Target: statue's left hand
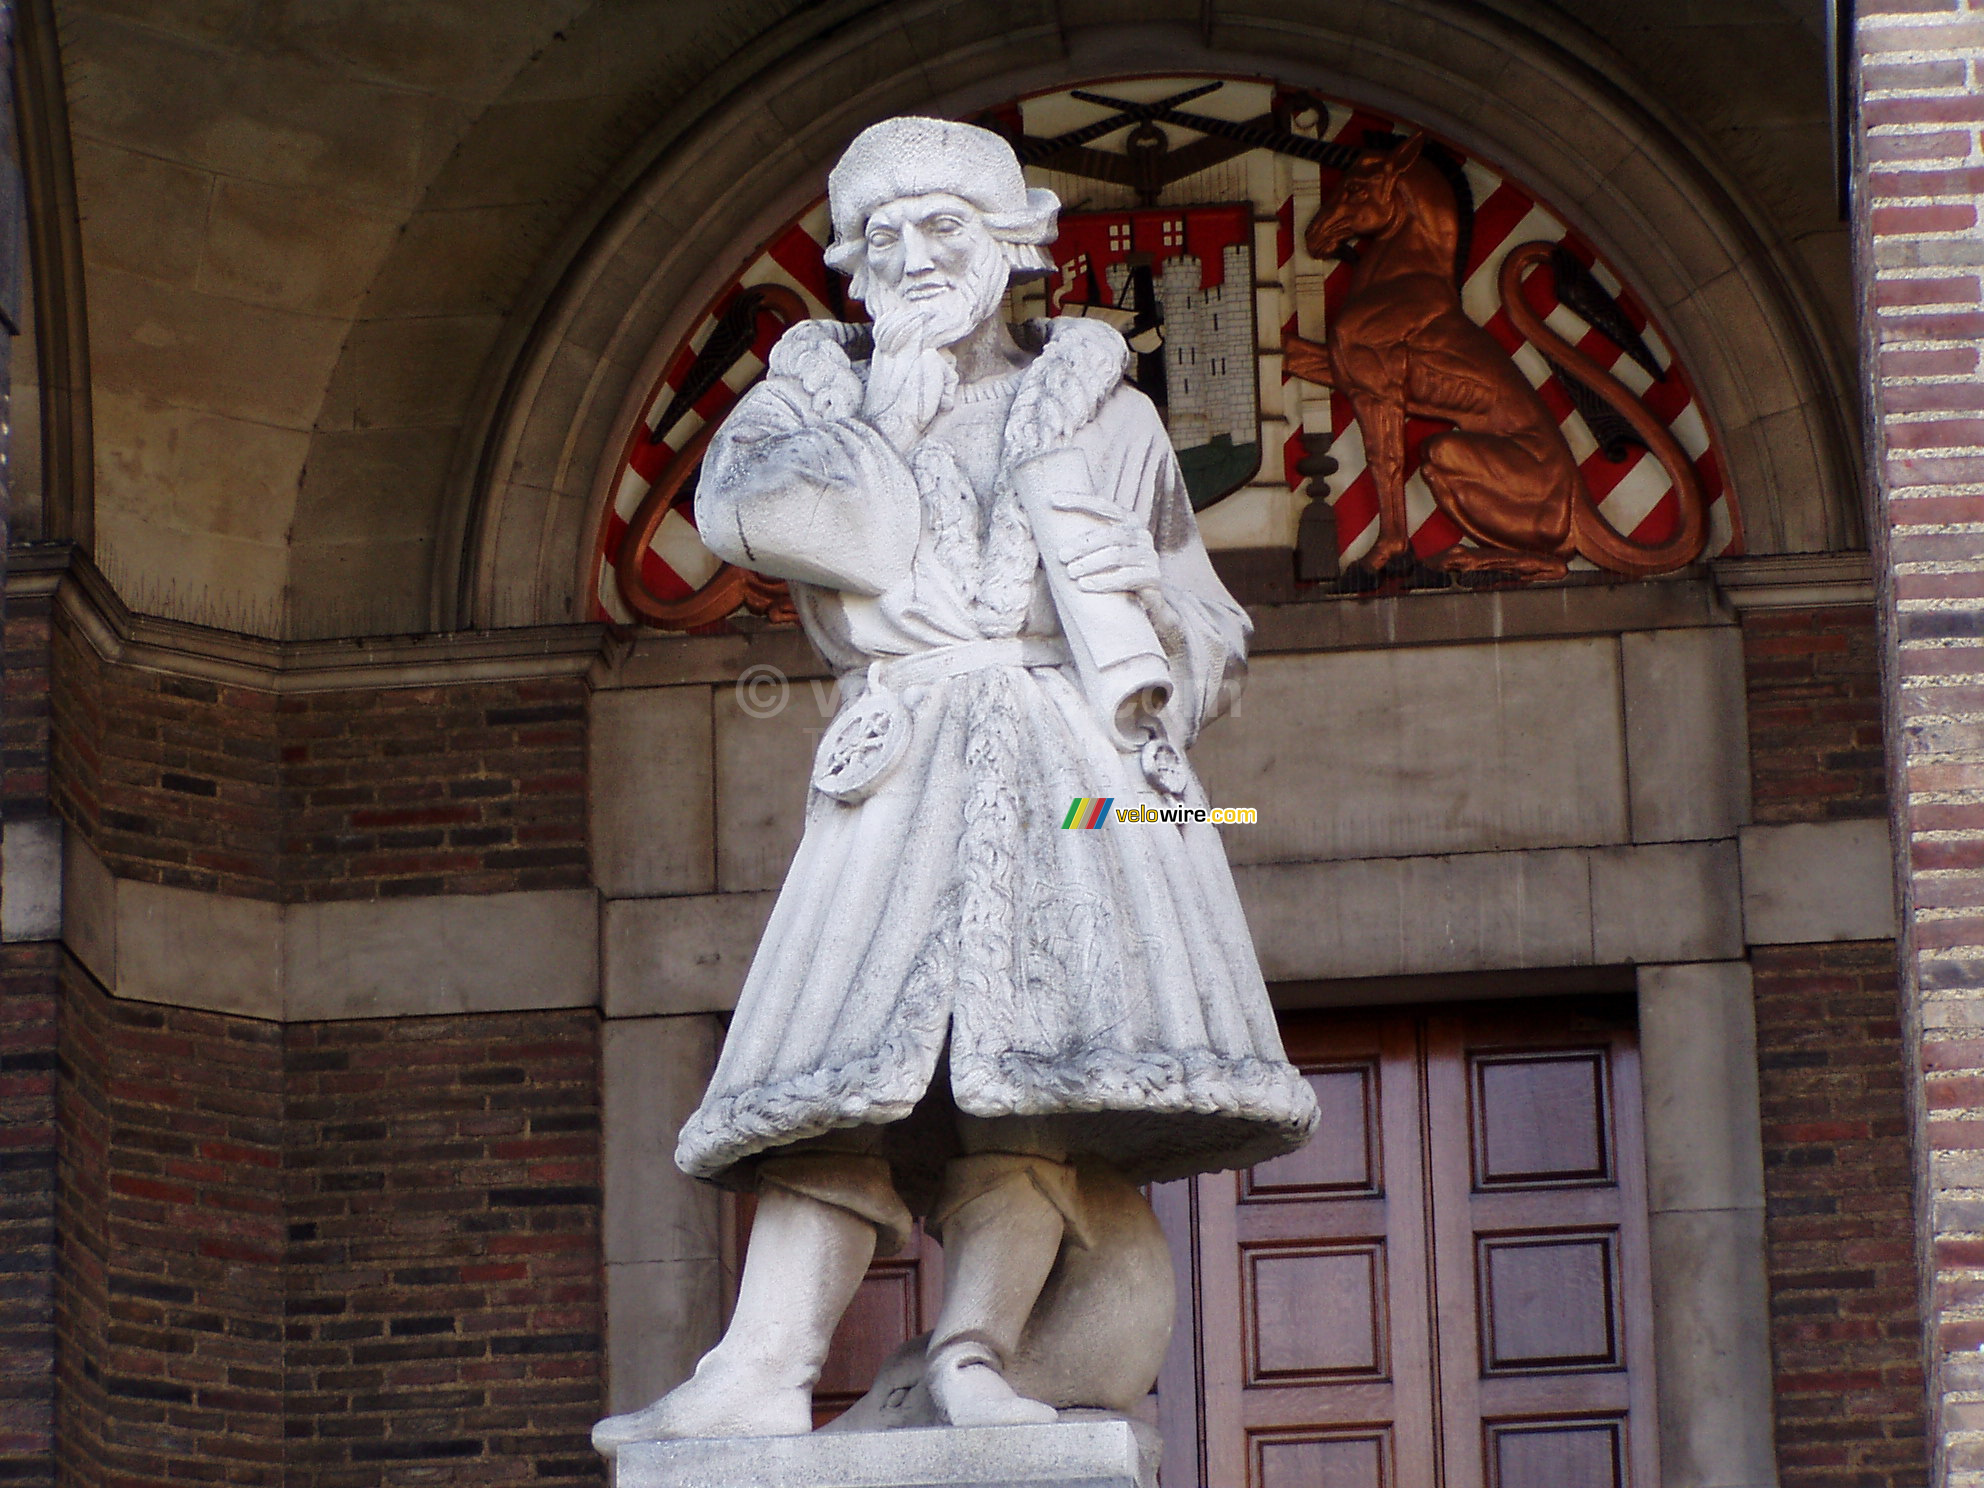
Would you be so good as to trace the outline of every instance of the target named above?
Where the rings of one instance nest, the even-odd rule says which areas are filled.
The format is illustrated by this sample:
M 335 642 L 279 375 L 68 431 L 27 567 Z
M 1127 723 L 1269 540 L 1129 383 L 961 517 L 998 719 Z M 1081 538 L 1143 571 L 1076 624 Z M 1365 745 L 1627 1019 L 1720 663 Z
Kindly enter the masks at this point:
M 1087 532 L 1061 550 L 1060 557 L 1077 586 L 1087 592 L 1132 592 L 1159 589 L 1161 584 L 1158 556 L 1148 528 L 1124 521 Z

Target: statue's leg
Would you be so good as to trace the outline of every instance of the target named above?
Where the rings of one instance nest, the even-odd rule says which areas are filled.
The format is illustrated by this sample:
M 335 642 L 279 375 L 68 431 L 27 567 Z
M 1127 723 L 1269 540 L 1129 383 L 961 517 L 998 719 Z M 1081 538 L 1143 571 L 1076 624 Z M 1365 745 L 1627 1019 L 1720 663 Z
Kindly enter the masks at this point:
M 1143 1191 L 1109 1165 L 1093 1158 L 1079 1164 L 1081 1220 L 1086 1241 L 1066 1245 L 1035 1307 L 1007 1377 L 1020 1394 L 1058 1405 L 1132 1413 L 1152 1388 L 1163 1362 L 1172 1331 L 1176 1297 L 1172 1257 L 1163 1231 Z
M 643 1410 L 607 1418 L 593 1429 L 594 1448 L 607 1453 L 634 1442 L 689 1438 L 802 1434 L 812 1429 L 811 1396 L 835 1328 L 877 1251 L 899 1248 L 912 1223 L 879 1156 L 820 1151 L 768 1159 L 760 1165 L 758 1198 L 735 1310 L 722 1340 L 700 1361 L 692 1378 Z
M 1058 1418 L 1053 1406 L 1018 1395 L 1004 1374 L 1057 1257 L 1079 1202 L 1073 1167 L 1053 1158 L 1024 1152 L 973 1152 L 951 1162 L 929 1224 L 939 1233 L 947 1260 L 944 1304 L 928 1345 L 925 1384 L 939 1414 L 953 1426 L 1045 1424 Z

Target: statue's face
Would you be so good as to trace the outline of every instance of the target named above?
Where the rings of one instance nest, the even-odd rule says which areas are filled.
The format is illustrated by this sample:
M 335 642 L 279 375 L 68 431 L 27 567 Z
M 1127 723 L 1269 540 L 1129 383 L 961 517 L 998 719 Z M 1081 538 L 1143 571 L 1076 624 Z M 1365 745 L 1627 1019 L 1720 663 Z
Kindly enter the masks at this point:
M 932 193 L 892 201 L 871 212 L 866 227 L 867 305 L 877 319 L 889 314 L 916 314 L 928 324 L 927 346 L 947 346 L 972 331 L 995 311 L 1006 289 L 1009 267 L 1002 245 L 991 235 L 978 208 L 950 193 Z

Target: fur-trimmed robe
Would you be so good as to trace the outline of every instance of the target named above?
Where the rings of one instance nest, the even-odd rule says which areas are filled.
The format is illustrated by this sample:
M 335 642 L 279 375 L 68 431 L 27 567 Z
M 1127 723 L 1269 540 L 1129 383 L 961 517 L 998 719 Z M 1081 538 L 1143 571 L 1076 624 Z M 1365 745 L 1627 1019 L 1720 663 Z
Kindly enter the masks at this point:
M 762 939 L 704 1103 L 682 1130 L 676 1161 L 689 1174 L 720 1179 L 753 1153 L 839 1127 L 902 1120 L 926 1090 L 948 1041 L 952 1097 L 970 1115 L 1077 1115 L 1075 1143 L 1142 1181 L 1253 1163 L 1301 1146 L 1317 1121 L 1312 1092 L 1284 1055 L 1218 833 L 1211 825 L 1108 825 L 1092 832 L 1061 828 L 1074 797 L 1114 797 L 1118 806 L 1171 804 L 1109 738 L 1069 664 L 987 666 L 898 688 L 912 724 L 907 752 L 873 795 L 855 805 L 812 792 L 802 841 Z M 1027 456 L 1072 446 L 1086 454 L 1096 494 L 1151 530 L 1176 628 L 1169 655 L 1175 689 L 1165 726 L 1180 749 L 1226 706 L 1243 673 L 1249 622 L 1210 568 L 1164 428 L 1149 400 L 1121 382 L 1128 350 L 1118 332 L 1093 320 L 1063 319 L 1020 328 L 1041 350 L 1011 395 L 997 480 L 975 492 L 935 422 L 906 460 L 858 414 L 866 363 L 851 363 L 841 344 L 855 329 L 817 321 L 794 328 L 772 353 L 769 377 L 742 399 L 710 446 L 697 504 L 700 532 L 719 556 L 791 580 L 805 630 L 856 695 L 870 665 L 986 639 L 1022 637 L 1051 652 L 1062 630 L 1009 472 Z M 1205 804 L 1194 779 L 1184 802 Z

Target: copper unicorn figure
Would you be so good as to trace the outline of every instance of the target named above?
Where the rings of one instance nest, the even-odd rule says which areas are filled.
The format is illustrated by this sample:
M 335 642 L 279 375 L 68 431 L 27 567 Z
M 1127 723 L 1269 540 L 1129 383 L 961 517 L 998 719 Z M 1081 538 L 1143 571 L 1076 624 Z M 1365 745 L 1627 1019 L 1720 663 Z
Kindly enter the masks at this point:
M 1615 530 L 1598 511 L 1556 418 L 1499 343 L 1463 312 L 1456 271 L 1461 209 L 1453 186 L 1424 151 L 1425 137 L 1417 133 L 1394 148 L 1362 150 L 1306 227 L 1305 244 L 1314 258 L 1356 255 L 1351 287 L 1322 344 L 1291 335 L 1284 343 L 1285 367 L 1295 377 L 1336 388 L 1350 397 L 1379 501 L 1379 537 L 1364 561 L 1374 571 L 1410 555 L 1406 486 L 1406 417 L 1419 416 L 1455 426 L 1423 441 L 1420 469 L 1437 504 L 1479 547 L 1456 546 L 1431 561 L 1449 572 L 1495 574 L 1536 581 L 1563 577 L 1574 555 L 1627 576 L 1641 577 L 1679 569 L 1700 555 L 1707 538 L 1706 504 L 1692 464 L 1661 422 L 1617 378 L 1544 325 L 1520 291 L 1525 272 L 1553 255 L 1553 243 L 1527 242 L 1508 252 L 1499 274 L 1500 300 L 1513 325 L 1565 373 L 1625 422 L 1618 434 L 1644 444 L 1665 469 L 1679 501 L 1679 523 L 1667 541 L 1644 545 Z

